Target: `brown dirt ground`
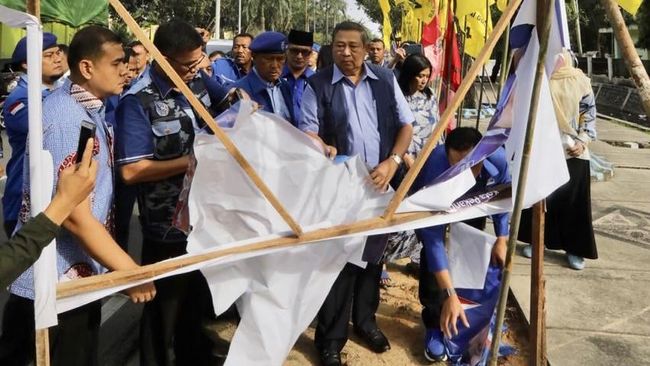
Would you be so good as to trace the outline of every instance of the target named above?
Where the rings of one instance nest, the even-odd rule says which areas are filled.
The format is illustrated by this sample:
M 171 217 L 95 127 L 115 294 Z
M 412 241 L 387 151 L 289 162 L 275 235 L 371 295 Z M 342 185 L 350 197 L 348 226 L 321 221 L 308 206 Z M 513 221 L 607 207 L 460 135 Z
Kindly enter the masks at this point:
M 377 315 L 378 324 L 391 342 L 392 350 L 382 354 L 375 354 L 363 345 L 350 329 L 350 339 L 342 353 L 343 360 L 350 366 L 399 365 L 425 365 L 429 364 L 423 356 L 422 339 L 424 331 L 420 318 L 421 307 L 418 298 L 418 282 L 416 278 L 406 272 L 405 265 L 408 259 L 389 265 L 388 269 L 392 280 L 392 285 L 387 290 L 382 289 L 381 300 Z M 517 354 L 500 360 L 499 365 L 523 366 L 528 364 L 528 327 L 511 298 L 510 298 L 506 315 L 508 330 L 503 336 L 503 340 L 517 349 Z M 318 355 L 313 345 L 314 329 L 312 324 L 300 337 L 285 362 L 285 366 L 318 365 Z M 211 327 L 221 339 L 231 339 L 236 326 L 231 322 L 221 322 Z

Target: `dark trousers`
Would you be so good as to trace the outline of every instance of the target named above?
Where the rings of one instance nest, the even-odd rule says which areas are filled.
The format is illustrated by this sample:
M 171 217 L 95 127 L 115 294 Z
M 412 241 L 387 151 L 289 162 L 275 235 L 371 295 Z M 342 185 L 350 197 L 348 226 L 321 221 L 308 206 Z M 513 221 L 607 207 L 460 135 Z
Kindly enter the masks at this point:
M 3 224 L 4 228 L 7 238 L 11 238 L 17 224 L 17 220 L 5 220 Z
M 424 247 L 420 253 L 419 292 L 418 290 L 420 303 L 423 307 L 422 312 L 422 317 L 425 328 L 429 329 L 434 328 L 440 328 L 440 320 L 441 312 L 444 301 L 444 296 L 436 280 L 435 273 L 428 270 L 428 259 Z M 471 219 L 463 222 L 469 225 L 480 230 L 484 230 L 486 225 L 486 217 Z
M 156 291 L 156 296 L 153 301 L 146 303 L 143 310 L 140 333 L 140 363 L 147 366 L 190 365 L 194 366 L 207 365 L 211 362 L 212 343 L 203 328 L 203 321 L 209 316 L 214 314 L 210 292 L 205 279 L 199 270 L 185 274 L 171 277 L 155 281 Z M 146 239 L 143 244 L 142 263 L 148 264 L 185 254 L 186 242 L 169 243 Z
M 117 242 L 123 250 L 128 251 L 129 230 L 132 216 L 137 194 L 137 187 L 124 184 L 121 179 L 116 178 L 115 183 L 115 208 L 115 237 Z
M 98 358 L 99 329 L 101 317 L 101 304 L 98 300 L 91 303 L 58 315 L 58 325 L 49 329 L 50 353 L 50 361 L 52 366 L 92 366 L 99 365 Z M 0 365 L 7 366 L 26 366 L 35 360 L 34 301 L 11 294 L 6 305 L 3 317 L 2 336 L 0 340 Z
M 337 278 L 319 312 L 315 338 L 316 348 L 342 350 L 348 338 L 348 326 L 351 314 L 354 326 L 366 330 L 376 328 L 376 320 L 375 316 L 379 303 L 379 284 L 381 276 L 382 264 L 370 264 L 364 269 L 349 263 L 348 262 Z

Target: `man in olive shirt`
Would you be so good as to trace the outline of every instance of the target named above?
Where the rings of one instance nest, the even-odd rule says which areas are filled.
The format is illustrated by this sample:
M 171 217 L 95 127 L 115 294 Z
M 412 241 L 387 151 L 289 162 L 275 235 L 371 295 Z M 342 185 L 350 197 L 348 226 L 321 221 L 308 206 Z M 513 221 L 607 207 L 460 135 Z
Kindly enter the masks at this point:
M 55 238 L 63 222 L 79 204 L 85 200 L 94 187 L 97 173 L 97 164 L 91 157 L 92 153 L 93 139 L 89 139 L 81 163 L 77 166 L 72 166 L 65 169 L 60 173 L 55 196 L 45 210 L 22 226 L 8 242 L 0 245 L 0 288 L 5 288 L 38 259 L 42 250 Z

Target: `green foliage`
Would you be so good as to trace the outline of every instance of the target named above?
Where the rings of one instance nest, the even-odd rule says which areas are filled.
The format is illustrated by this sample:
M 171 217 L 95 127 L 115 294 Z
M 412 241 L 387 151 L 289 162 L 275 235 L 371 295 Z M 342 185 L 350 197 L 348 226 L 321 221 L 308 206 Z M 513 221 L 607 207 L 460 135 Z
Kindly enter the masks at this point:
M 378 24 L 383 24 L 383 15 L 380 8 L 378 0 L 356 0 L 357 5 L 367 14 L 370 19 Z M 393 32 L 398 31 L 401 27 L 402 11 L 403 11 L 401 7 L 397 7 L 392 0 L 390 0 L 391 9 L 389 15 L 391 22 Z
M 314 19 L 316 17 L 316 39 L 321 41 L 325 40 L 325 30 L 331 31 L 335 23 L 346 18 L 345 10 L 346 5 L 344 0 L 281 0 L 241 0 L 242 12 L 242 32 L 247 32 L 254 35 L 265 30 L 272 30 L 286 32 L 293 28 L 298 29 L 305 29 L 305 23 L 306 17 L 309 24 L 309 30 L 313 31 Z M 197 26 L 212 30 L 214 26 L 215 8 L 215 0 L 195 0 L 181 1 L 159 0 L 122 0 L 125 6 L 139 23 L 144 26 L 162 23 L 177 17 Z M 238 30 L 238 0 L 221 0 L 221 27 L 222 33 L 219 38 L 223 37 L 223 33 L 235 34 Z M 119 18 L 111 9 L 111 17 L 115 20 L 114 27 L 119 28 Z

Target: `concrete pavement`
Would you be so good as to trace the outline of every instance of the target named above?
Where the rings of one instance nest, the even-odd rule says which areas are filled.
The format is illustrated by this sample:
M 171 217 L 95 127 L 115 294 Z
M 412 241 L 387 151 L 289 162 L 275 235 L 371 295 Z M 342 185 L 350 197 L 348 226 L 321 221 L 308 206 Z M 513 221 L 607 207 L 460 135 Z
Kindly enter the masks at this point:
M 633 149 L 615 146 L 622 142 L 634 142 L 644 144 L 650 143 L 650 134 L 610 121 L 599 119 L 597 127 L 600 141 L 591 144 L 592 151 L 615 164 L 614 177 L 606 182 L 592 182 L 592 210 L 600 259 L 586 262 L 586 270 L 575 271 L 568 268 L 564 253 L 545 251 L 545 260 L 548 358 L 552 365 L 650 365 L 650 149 Z M 512 291 L 528 317 L 530 308 L 530 260 L 518 256 L 515 261 L 512 283 Z

